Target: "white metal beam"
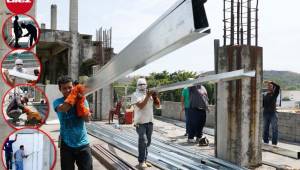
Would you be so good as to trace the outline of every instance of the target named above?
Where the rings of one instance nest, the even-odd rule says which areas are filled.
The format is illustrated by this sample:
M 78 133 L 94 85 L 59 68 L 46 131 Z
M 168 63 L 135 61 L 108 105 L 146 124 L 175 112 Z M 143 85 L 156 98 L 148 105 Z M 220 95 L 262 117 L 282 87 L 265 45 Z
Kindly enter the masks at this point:
M 201 83 L 206 82 L 212 82 L 216 83 L 222 81 L 228 81 L 240 79 L 250 77 L 255 77 L 255 71 L 251 71 L 247 72 L 246 73 L 244 69 L 240 69 L 242 70 L 239 70 L 223 73 L 216 74 L 203 77 L 199 77 L 198 79 L 193 80 L 189 80 L 171 84 L 159 87 L 156 87 L 149 90 L 154 90 L 158 92 L 162 92 L 171 90 L 180 89 L 185 87 L 189 87 L 194 86 Z
M 134 40 L 117 55 L 113 57 L 109 63 L 108 63 L 92 77 L 88 80 L 87 84 L 89 87 L 89 92 L 86 94 L 90 94 L 91 92 L 104 87 L 119 79 L 159 58 L 204 36 L 209 34 L 210 32 L 203 4 L 203 0 L 180 0 L 166 12 L 148 28 Z

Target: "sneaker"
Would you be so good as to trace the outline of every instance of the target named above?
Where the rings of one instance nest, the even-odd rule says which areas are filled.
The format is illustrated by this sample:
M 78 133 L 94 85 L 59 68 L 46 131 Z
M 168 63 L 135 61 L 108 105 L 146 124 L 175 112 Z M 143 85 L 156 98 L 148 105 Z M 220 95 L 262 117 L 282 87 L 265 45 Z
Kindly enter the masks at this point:
M 193 139 L 188 139 L 187 142 L 190 143 L 195 143 L 195 140 Z
M 146 163 L 144 161 L 143 163 L 139 163 L 138 168 L 143 169 L 147 168 L 148 167 Z
M 199 142 L 199 146 L 208 146 L 209 144 L 209 142 L 207 138 L 205 137 L 204 137 L 200 139 Z

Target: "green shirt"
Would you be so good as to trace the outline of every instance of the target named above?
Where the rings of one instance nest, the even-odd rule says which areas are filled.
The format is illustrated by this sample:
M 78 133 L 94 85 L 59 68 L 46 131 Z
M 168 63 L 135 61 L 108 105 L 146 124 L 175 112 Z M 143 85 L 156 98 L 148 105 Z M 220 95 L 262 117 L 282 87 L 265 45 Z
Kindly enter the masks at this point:
M 185 87 L 186 88 L 183 88 L 182 92 L 182 96 L 184 99 L 184 104 L 185 108 L 189 108 L 190 107 L 189 94 L 189 88 Z

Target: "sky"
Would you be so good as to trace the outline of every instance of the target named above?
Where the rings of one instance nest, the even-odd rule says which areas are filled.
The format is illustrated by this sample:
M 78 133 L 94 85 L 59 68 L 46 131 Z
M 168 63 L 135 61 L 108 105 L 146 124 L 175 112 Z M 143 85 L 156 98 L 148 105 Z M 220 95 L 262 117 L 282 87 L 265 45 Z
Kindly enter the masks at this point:
M 108 29 L 112 26 L 112 46 L 117 54 L 132 41 L 159 17 L 171 6 L 177 1 L 175 0 L 79 0 L 79 32 L 83 34 L 88 34 L 95 35 L 96 29 L 102 27 Z M 263 64 L 264 70 L 270 70 L 291 71 L 300 73 L 298 43 L 300 39 L 300 22 L 295 21 L 300 14 L 300 1 L 296 0 L 287 0 L 283 1 L 277 0 L 260 0 L 259 3 L 258 45 L 263 47 Z M 210 71 L 214 69 L 214 39 L 220 39 L 222 43 L 223 27 L 223 1 L 219 0 L 208 0 L 205 6 L 209 23 L 211 30 L 211 34 L 203 38 L 201 38 L 153 62 L 131 74 L 132 75 L 146 75 L 152 72 L 159 72 L 166 70 L 169 72 L 174 72 L 180 70 L 192 71 L 199 72 Z M 38 23 L 46 23 L 46 28 L 50 28 L 50 8 L 51 4 L 57 4 L 58 15 L 57 28 L 60 30 L 68 30 L 69 8 L 69 0 L 37 0 L 37 18 Z

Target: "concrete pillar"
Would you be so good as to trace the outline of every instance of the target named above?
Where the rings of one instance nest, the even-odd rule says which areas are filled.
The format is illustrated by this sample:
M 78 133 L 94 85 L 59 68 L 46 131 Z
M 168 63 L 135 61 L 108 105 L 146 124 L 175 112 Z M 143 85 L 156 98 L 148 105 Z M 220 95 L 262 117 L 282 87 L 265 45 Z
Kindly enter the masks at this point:
M 41 29 L 46 29 L 46 24 L 45 23 L 41 23 Z
M 70 0 L 69 16 L 69 31 L 74 32 L 76 32 L 77 34 L 78 30 L 78 0 Z
M 80 53 L 79 38 L 79 34 L 77 33 L 72 33 L 71 37 L 72 37 L 71 47 L 69 48 L 68 59 L 68 65 L 69 63 L 68 70 L 68 75 L 72 77 L 72 79 L 77 80 L 79 75 L 79 57 Z
M 102 92 L 100 96 L 101 102 L 100 100 L 99 105 L 101 106 L 100 110 L 101 109 L 100 113 L 101 115 L 101 119 L 104 120 L 108 119 L 109 111 L 112 108 L 113 104 L 113 90 L 112 85 L 111 85 L 104 87 L 102 90 Z
M 57 5 L 53 4 L 51 6 L 51 29 L 53 30 L 57 30 Z
M 216 60 L 217 59 L 216 69 L 217 73 L 225 72 L 240 69 L 244 69 L 248 71 L 252 70 L 256 70 L 256 77 L 227 82 L 219 82 L 217 86 L 217 99 L 216 132 L 217 136 L 216 141 L 216 157 L 229 161 L 240 166 L 251 168 L 259 166 L 262 162 L 261 148 L 262 136 L 261 138 L 262 129 L 261 125 L 262 117 L 261 111 L 262 105 L 261 85 L 262 83 L 262 47 L 242 46 L 227 46 L 218 48 Z

